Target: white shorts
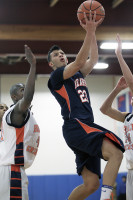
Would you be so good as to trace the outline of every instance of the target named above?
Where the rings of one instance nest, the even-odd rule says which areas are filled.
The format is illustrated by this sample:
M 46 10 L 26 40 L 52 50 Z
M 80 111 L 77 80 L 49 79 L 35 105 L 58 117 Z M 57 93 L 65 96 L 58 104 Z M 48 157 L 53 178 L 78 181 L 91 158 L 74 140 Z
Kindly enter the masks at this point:
M 28 179 L 26 175 L 25 171 L 23 167 L 5 166 L 0 166 L 0 200 L 28 200 Z M 19 198 L 16 198 L 17 197 Z
M 126 200 L 133 200 L 133 170 L 128 170 L 126 182 Z

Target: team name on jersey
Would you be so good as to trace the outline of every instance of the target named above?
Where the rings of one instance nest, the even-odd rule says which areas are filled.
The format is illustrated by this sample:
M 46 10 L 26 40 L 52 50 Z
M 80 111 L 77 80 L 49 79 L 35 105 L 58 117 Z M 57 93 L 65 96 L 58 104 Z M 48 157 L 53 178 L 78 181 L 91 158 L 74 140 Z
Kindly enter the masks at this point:
M 36 123 L 34 126 L 34 133 L 38 133 L 36 132 L 40 133 L 40 130 L 38 125 Z
M 126 133 L 133 130 L 133 124 L 129 124 L 129 126 L 124 126 L 124 129 L 125 133 Z
M 34 154 L 35 156 L 37 153 L 38 149 L 29 145 L 28 146 L 26 150 L 27 151 L 30 153 Z
M 86 83 L 85 79 L 81 78 L 80 78 L 78 79 L 77 79 L 73 82 L 75 82 L 75 89 L 80 86 L 85 86 L 86 88 Z
M 133 144 L 127 144 L 123 147 L 125 147 L 125 150 L 133 150 Z
M 129 124 L 129 126 L 124 126 L 124 129 L 125 133 L 124 131 L 125 135 L 125 143 L 127 143 L 131 144 L 131 139 L 130 132 L 133 131 L 133 124 Z
M 35 155 L 37 154 L 39 144 L 40 140 L 40 136 L 39 135 L 36 141 L 36 147 L 35 147 L 28 145 L 26 151 Z

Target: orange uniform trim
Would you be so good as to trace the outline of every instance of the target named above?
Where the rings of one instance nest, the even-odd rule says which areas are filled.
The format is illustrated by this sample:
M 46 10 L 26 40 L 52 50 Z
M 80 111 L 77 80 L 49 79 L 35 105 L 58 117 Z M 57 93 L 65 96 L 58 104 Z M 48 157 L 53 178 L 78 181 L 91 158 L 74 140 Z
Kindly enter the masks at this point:
M 111 133 L 106 133 L 106 135 L 105 133 L 106 137 L 117 143 L 121 146 L 121 144 L 117 138 Z
M 83 123 L 77 119 L 76 119 L 80 124 L 82 127 L 86 132 L 88 134 L 92 132 L 104 132 L 100 130 L 89 126 Z
M 20 167 L 15 165 L 11 165 L 11 171 L 20 172 Z
M 103 132 L 103 131 L 89 126 L 83 123 L 77 119 L 76 119 L 80 124 L 82 127 L 86 132 L 88 134 L 92 132 Z M 105 136 L 116 143 L 118 143 L 121 147 L 121 144 L 119 140 L 111 133 L 107 133 L 109 132 L 105 133 Z
M 11 178 L 11 180 L 22 180 L 19 178 Z
M 20 158 L 25 156 L 15 156 L 15 158 Z
M 18 166 L 22 166 L 23 164 L 24 163 L 21 163 L 17 164 L 14 165 Z
M 10 196 L 10 200 L 12 198 L 17 198 L 15 199 L 21 198 L 22 200 L 22 197 L 20 196 Z
M 66 100 L 68 106 L 69 112 L 70 110 L 70 103 L 68 95 L 64 85 L 63 85 L 60 90 L 54 90 L 59 94 Z
M 22 149 L 16 149 L 16 151 L 20 150 L 24 150 Z
M 20 144 L 18 143 L 23 142 L 24 136 L 24 127 L 20 128 L 16 128 L 16 144 Z

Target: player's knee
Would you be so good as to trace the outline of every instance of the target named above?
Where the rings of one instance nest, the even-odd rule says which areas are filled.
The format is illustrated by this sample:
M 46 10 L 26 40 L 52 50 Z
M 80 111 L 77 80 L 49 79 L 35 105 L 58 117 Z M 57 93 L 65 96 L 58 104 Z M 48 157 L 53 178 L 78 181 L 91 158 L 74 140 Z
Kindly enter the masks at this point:
M 110 157 L 111 159 L 111 157 L 115 159 L 116 161 L 121 163 L 121 162 L 123 158 L 123 153 L 120 149 L 116 148 L 115 151 L 112 152 Z
M 108 159 L 114 158 L 119 161 L 120 161 L 120 163 L 123 158 L 123 153 L 120 149 L 110 142 L 108 141 L 104 141 L 103 147 L 102 151 L 103 157 L 105 160 L 110 160 Z
M 117 160 L 121 162 L 123 158 L 123 153 L 119 148 L 116 153 L 117 154 L 114 154 Z
M 89 182 L 83 185 L 85 186 L 84 189 L 85 187 L 85 192 L 88 194 L 90 194 L 90 191 L 92 193 L 96 191 L 99 187 L 100 185 L 99 180 L 94 180 L 91 182 Z

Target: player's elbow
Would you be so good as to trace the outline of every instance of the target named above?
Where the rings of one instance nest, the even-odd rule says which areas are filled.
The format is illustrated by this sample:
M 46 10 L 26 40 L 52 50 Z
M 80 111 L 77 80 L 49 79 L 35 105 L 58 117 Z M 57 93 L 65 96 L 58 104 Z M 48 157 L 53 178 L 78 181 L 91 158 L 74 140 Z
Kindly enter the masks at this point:
M 99 57 L 100 56 L 96 55 L 90 58 L 90 62 L 94 65 L 96 65 L 98 62 Z
M 103 114 L 107 115 L 108 111 L 105 107 L 101 106 L 100 109 L 100 110 Z
M 85 65 L 86 61 L 81 59 L 82 60 L 75 60 L 75 63 L 78 70 L 79 70 Z
M 92 61 L 93 68 L 98 62 L 98 60 L 96 59 Z
M 99 57 L 98 53 L 94 55 L 96 56 L 93 57 L 93 62 L 95 62 L 95 65 L 98 61 Z
M 103 108 L 104 107 L 100 107 L 100 110 L 104 115 L 105 111 Z

